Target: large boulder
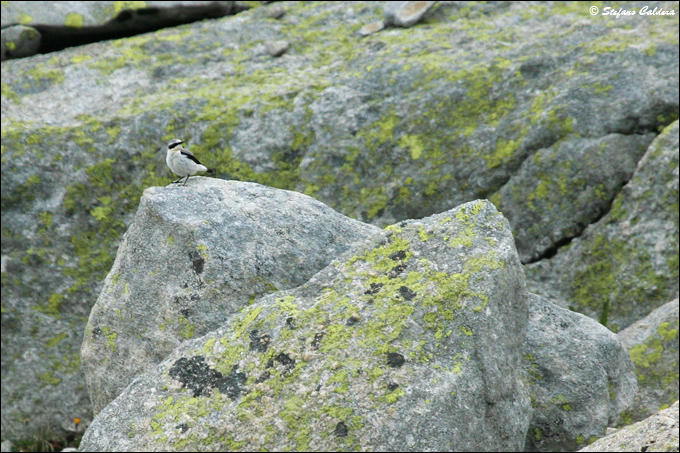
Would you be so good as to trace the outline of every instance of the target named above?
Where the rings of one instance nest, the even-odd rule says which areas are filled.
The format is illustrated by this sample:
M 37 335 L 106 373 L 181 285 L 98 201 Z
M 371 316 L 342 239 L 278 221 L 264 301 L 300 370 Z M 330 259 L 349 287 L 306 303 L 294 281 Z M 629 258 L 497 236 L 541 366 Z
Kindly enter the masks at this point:
M 641 421 L 616 431 L 580 450 L 580 452 L 669 452 L 679 450 L 679 430 L 680 426 L 679 405 L 677 400 L 672 406 L 660 411 Z
M 406 27 L 410 27 L 419 21 L 436 2 L 432 1 L 390 1 L 385 3 L 384 9 L 385 21 L 384 19 L 385 24 Z
M 618 194 L 624 184 L 630 181 L 640 159 L 645 153 L 655 134 L 623 134 L 615 133 L 596 138 L 577 138 L 567 141 L 560 141 L 549 147 L 538 150 L 531 159 L 525 160 L 518 170 L 493 198 L 498 208 L 504 213 L 513 226 L 516 242 L 522 261 L 526 263 L 536 261 L 556 251 L 574 237 L 579 236 L 586 225 L 599 218 L 610 209 L 611 202 Z
M 564 306 L 597 319 L 615 332 L 648 315 L 651 310 L 678 296 L 679 222 L 678 218 L 679 144 L 679 124 L 676 120 L 654 140 L 638 163 L 633 177 L 616 197 L 609 211 L 598 222 L 591 225 L 567 247 L 560 249 L 554 257 L 526 266 L 527 286 L 531 291 L 556 301 Z
M 576 151 L 605 144 L 604 153 L 616 162 L 615 182 L 621 183 L 639 144 L 678 118 L 678 24 L 673 16 L 590 16 L 580 3 L 477 3 L 437 2 L 413 28 L 389 28 L 365 38 L 355 32 L 384 18 L 383 3 L 276 3 L 237 15 L 11 61 L 2 63 L 2 437 L 15 439 L 64 434 L 75 418 L 87 419 L 92 416 L 78 355 L 90 309 L 97 299 L 124 232 L 132 222 L 144 189 L 171 181 L 158 145 L 176 136 L 187 140 L 204 162 L 226 179 L 248 180 L 312 195 L 344 214 L 380 225 L 442 212 L 469 200 L 489 197 L 511 218 L 524 259 L 546 259 L 603 214 L 616 197 L 608 180 L 581 181 L 568 165 L 593 175 L 610 173 L 607 165 Z M 647 174 L 645 206 L 669 228 L 667 233 L 647 221 L 647 213 L 624 242 L 591 241 L 575 260 L 556 265 L 543 277 L 546 283 L 538 292 L 599 318 L 602 294 L 614 294 L 612 307 L 649 299 L 650 308 L 637 307 L 625 323 L 610 322 L 613 329 L 625 326 L 671 298 L 677 276 L 677 217 L 671 217 L 674 195 L 653 181 L 673 171 L 673 159 Z M 67 2 L 56 23 L 92 25 L 79 2 Z M 571 279 L 570 266 L 598 252 L 617 258 L 612 268 L 605 259 Z M 504 184 L 522 188 L 513 177 L 520 171 L 533 192 L 514 200 Z M 287 41 L 291 46 L 281 58 L 272 58 L 266 51 L 266 41 Z M 669 246 L 627 248 L 662 233 Z M 27 3 L 4 2 L 2 19 L 13 23 L 29 21 L 4 12 Z M 537 218 L 534 235 L 522 233 L 521 219 Z M 143 3 L 117 1 L 101 21 L 109 20 L 119 8 Z M 559 207 L 554 201 L 553 180 L 565 185 Z M 150 10 L 123 14 L 134 23 Z M 563 275 L 570 286 L 549 294 Z M 677 9 L 677 4 L 659 2 L 649 8 Z M 625 151 L 625 155 L 609 154 L 613 144 Z M 629 258 L 640 263 L 632 273 L 626 263 Z M 560 211 L 578 213 L 578 223 Z M 626 274 L 618 280 L 617 267 Z
M 533 415 L 527 435 L 526 451 L 573 451 L 604 435 L 606 430 L 631 403 L 636 393 L 637 386 L 633 364 L 626 350 L 617 336 L 597 322 L 583 315 L 564 309 L 537 295 L 530 294 L 528 299 L 529 307 L 529 321 L 525 349 L 525 364 L 528 369 Z
M 2 4 L 2 16 L 1 23 L 3 28 L 15 24 L 25 24 L 56 27 L 61 26 L 77 29 L 83 27 L 94 28 L 98 26 L 103 26 L 117 17 L 122 13 L 127 13 L 124 17 L 120 17 L 118 21 L 123 22 L 129 21 L 133 11 L 141 10 L 151 20 L 165 10 L 176 15 L 187 14 L 186 10 L 206 8 L 212 3 L 218 3 L 222 5 L 213 5 L 214 8 L 232 9 L 234 1 L 211 2 L 207 1 L 159 1 L 125 2 L 108 1 L 90 2 L 56 1 L 51 3 L 49 8 L 39 2 L 25 1 L 15 1 Z
M 232 1 L 129 1 L 125 2 L 111 1 L 86 2 L 62 1 L 51 2 L 47 8 L 44 3 L 31 1 L 2 2 L 2 59 L 27 57 L 39 53 L 46 53 L 100 41 L 126 37 L 180 24 L 220 17 L 250 8 L 242 3 L 237 5 Z M 17 24 L 25 29 L 27 24 L 31 26 L 28 34 L 17 34 L 22 30 L 16 28 Z M 9 36 L 5 37 L 5 30 L 15 29 Z
M 449 450 L 522 451 L 531 413 L 522 359 L 528 312 L 522 269 L 507 222 L 489 202 L 476 201 L 435 216 L 390 226 L 370 243 L 334 262 L 299 288 L 265 296 L 230 318 L 224 326 L 201 338 L 184 342 L 153 370 L 134 380 L 117 399 L 102 410 L 86 433 L 80 448 L 86 451 L 162 450 L 349 450 L 404 451 Z
M 2 29 L 0 37 L 1 55 L 0 61 L 4 61 L 9 58 L 21 58 L 36 54 L 39 48 L 41 40 L 41 36 L 39 32 L 33 28 L 22 25 L 16 25 Z
M 646 317 L 634 323 L 619 333 L 619 337 L 623 345 L 629 352 L 635 367 L 635 371 L 638 381 L 638 390 L 632 405 L 618 418 L 617 425 L 625 425 L 642 420 L 667 407 L 678 399 L 679 387 L 679 300 L 675 299 L 654 310 Z
M 190 180 L 186 186 L 151 187 L 144 192 L 134 222 L 124 236 L 115 261 L 104 283 L 104 287 L 90 315 L 81 352 L 81 364 L 95 412 L 99 411 L 117 396 L 135 376 L 153 368 L 183 341 L 201 336 L 223 324 L 228 318 L 264 294 L 301 285 L 339 255 L 363 242 L 380 229 L 346 217 L 306 195 L 274 189 L 257 184 L 198 177 Z

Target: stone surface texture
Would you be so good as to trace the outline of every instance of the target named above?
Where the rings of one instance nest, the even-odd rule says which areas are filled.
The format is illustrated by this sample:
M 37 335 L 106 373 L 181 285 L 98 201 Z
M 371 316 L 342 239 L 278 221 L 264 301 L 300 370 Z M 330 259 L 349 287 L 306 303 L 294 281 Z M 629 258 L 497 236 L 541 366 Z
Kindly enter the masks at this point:
M 679 343 L 678 339 L 679 311 L 678 298 L 654 310 L 647 316 L 631 325 L 619 333 L 619 337 L 624 346 L 628 350 L 633 361 L 638 382 L 638 391 L 632 405 L 626 411 L 622 413 L 617 421 L 616 426 L 626 425 L 646 418 L 667 407 L 678 399 L 679 385 L 678 371 L 679 367 Z
M 586 316 L 564 309 L 537 295 L 530 294 L 528 299 L 529 309 L 529 321 L 524 357 L 529 376 L 533 414 L 530 427 L 527 433 L 526 451 L 573 451 L 604 435 L 608 426 L 630 405 L 636 394 L 637 386 L 633 364 L 617 335 Z
M 582 452 L 661 452 L 678 451 L 679 445 L 679 404 L 677 400 L 672 406 L 653 415 L 644 420 L 625 427 L 603 438 L 596 441 L 587 447 L 580 450 Z
M 379 227 L 441 213 L 476 199 L 489 199 L 509 220 L 530 291 L 606 324 L 618 332 L 678 296 L 678 113 L 679 59 L 677 2 L 647 2 L 649 9 L 676 10 L 676 16 L 594 16 L 579 2 L 437 3 L 411 28 L 388 27 L 367 37 L 360 34 L 361 27 L 384 20 L 383 4 L 277 2 L 229 16 L 4 62 L 2 66 L 2 406 L 2 438 L 21 441 L 70 435 L 74 418 L 91 421 L 92 412 L 79 355 L 88 316 L 102 289 L 126 230 L 133 222 L 143 191 L 173 181 L 158 146 L 177 136 L 188 141 L 199 158 L 222 179 L 252 182 L 307 194 L 350 217 Z M 108 20 L 118 14 L 134 23 L 157 20 L 147 10 L 123 10 L 150 2 L 112 2 L 101 17 L 68 7 L 86 8 L 85 2 L 51 2 L 57 28 L 75 30 Z M 23 2 L 3 2 L 2 20 L 38 26 L 39 15 L 6 13 Z M 290 47 L 280 59 L 269 56 L 264 41 L 289 41 Z
M 126 2 L 108 1 L 87 2 L 77 1 L 12 1 L 3 3 L 1 9 L 3 27 L 14 24 L 33 25 L 66 26 L 77 28 L 85 26 L 92 26 L 102 25 L 113 19 L 124 9 L 135 10 L 144 8 L 153 9 L 167 9 L 185 7 L 189 8 L 216 3 L 208 1 L 148 1 L 136 2 L 130 1 Z M 234 2 L 218 2 L 226 5 Z
M 145 190 L 134 222 L 124 236 L 115 261 L 104 283 L 104 287 L 90 315 L 81 352 L 81 361 L 94 411 L 98 412 L 124 389 L 136 375 L 149 370 L 161 361 L 183 341 L 203 335 L 223 324 L 228 318 L 264 294 L 301 285 L 336 257 L 360 244 L 380 229 L 346 217 L 310 197 L 295 192 L 272 189 L 258 184 L 194 177 L 184 186 L 153 187 Z
M 436 2 L 432 1 L 389 1 L 385 3 L 384 9 L 385 23 L 391 25 L 408 28 L 416 24 Z
M 40 33 L 34 28 L 22 25 L 16 25 L 2 29 L 1 36 L 1 60 L 4 61 L 9 58 L 20 58 L 35 55 L 40 45 L 41 39 Z
M 508 223 L 489 202 L 477 201 L 425 219 L 392 225 L 367 245 L 328 266 L 301 287 L 263 297 L 230 319 L 223 327 L 199 339 L 185 342 L 154 370 L 138 378 L 96 418 L 84 436 L 81 449 L 89 451 L 118 450 L 312 450 L 319 451 L 364 449 L 380 451 L 462 450 L 522 451 L 531 410 L 521 362 L 528 315 L 523 273 Z
M 558 252 L 554 257 L 526 266 L 527 285 L 530 290 L 556 301 L 564 306 L 597 319 L 616 332 L 647 315 L 651 310 L 678 296 L 678 180 L 679 132 L 677 120 L 658 135 L 638 163 L 632 178 L 617 195 L 606 215 L 586 229 L 584 233 Z

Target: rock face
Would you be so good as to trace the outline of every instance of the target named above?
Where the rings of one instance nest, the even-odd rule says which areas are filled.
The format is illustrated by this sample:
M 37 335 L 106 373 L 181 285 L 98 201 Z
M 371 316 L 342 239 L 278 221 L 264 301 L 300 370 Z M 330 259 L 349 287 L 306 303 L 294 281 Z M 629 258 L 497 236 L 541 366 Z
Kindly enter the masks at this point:
M 527 304 L 522 271 L 508 223 L 489 202 L 477 201 L 429 218 L 392 225 L 370 243 L 324 269 L 300 288 L 265 296 L 231 318 L 223 327 L 201 338 L 185 342 L 157 367 L 134 381 L 123 393 L 100 413 L 83 437 L 82 450 L 194 450 L 198 449 L 345 450 L 364 449 L 382 451 L 464 450 L 521 451 L 531 412 L 521 357 L 527 322 Z
M 40 45 L 41 37 L 40 33 L 33 28 L 21 25 L 17 25 L 2 29 L 1 36 L 1 61 L 11 58 L 21 58 L 36 54 Z
M 531 294 L 528 299 L 529 309 L 529 320 L 524 359 L 528 368 L 532 405 L 534 412 L 527 435 L 526 451 L 573 451 L 586 443 L 603 436 L 607 428 L 623 410 L 629 406 L 635 395 L 637 387 L 633 364 L 627 352 L 616 335 L 598 323 L 583 315 L 563 309 L 541 297 Z
M 672 406 L 653 415 L 644 420 L 621 429 L 607 436 L 580 450 L 582 452 L 629 452 L 633 451 L 648 452 L 661 452 L 678 451 L 679 445 L 679 404 L 677 400 Z
M 497 194 L 498 209 L 504 212 L 513 226 L 517 245 L 523 262 L 536 261 L 549 250 L 556 249 L 559 242 L 578 235 L 592 220 L 600 217 L 610 208 L 611 200 L 617 196 L 623 185 L 631 179 L 638 163 L 656 134 L 610 134 L 597 139 L 585 138 L 556 143 L 552 146 L 538 150 L 531 159 L 527 159 Z M 571 197 L 577 202 L 565 203 Z
M 160 1 L 128 2 L 118 3 L 114 1 L 88 2 L 53 2 L 48 9 L 43 4 L 27 1 L 19 1 L 2 4 L 2 27 L 15 24 L 27 24 L 47 26 L 68 26 L 73 28 L 102 26 L 125 10 L 129 14 L 140 9 L 151 9 L 145 15 L 159 14 L 159 10 L 167 10 L 179 15 L 186 12 L 182 8 L 188 9 L 205 7 L 214 2 L 204 1 Z M 221 1 L 221 7 L 231 9 L 234 2 L 228 1 Z M 131 19 L 128 17 L 120 18 L 120 22 Z
M 197 177 L 186 186 L 151 187 L 144 192 L 134 223 L 124 237 L 112 268 L 104 283 L 102 292 L 91 312 L 81 352 L 81 361 L 95 413 L 99 411 L 119 394 L 135 376 L 149 370 L 161 361 L 183 341 L 200 336 L 220 326 L 232 314 L 247 306 L 263 294 L 300 285 L 342 253 L 360 244 L 380 229 L 348 218 L 312 198 L 298 193 L 273 189 L 256 184 Z
M 616 425 L 627 425 L 634 421 L 639 421 L 653 414 L 678 400 L 679 382 L 678 375 L 679 363 L 679 344 L 678 340 L 679 308 L 678 298 L 650 312 L 648 316 L 636 322 L 619 333 L 619 337 L 623 345 L 629 352 L 634 364 L 639 387 L 634 402 L 618 419 Z
M 649 310 L 678 296 L 678 181 L 679 129 L 677 120 L 654 140 L 638 164 L 632 179 L 615 199 L 610 211 L 598 222 L 588 227 L 583 235 L 558 252 L 555 257 L 526 266 L 528 289 L 601 321 L 616 332 L 648 314 Z
M 384 9 L 385 23 L 389 25 L 393 25 L 401 27 L 409 27 L 417 23 L 423 16 L 436 2 L 432 1 L 390 1 L 385 3 Z
M 59 1 L 50 3 L 48 8 L 41 2 L 18 1 L 2 3 L 2 22 L 3 32 L 2 51 L 3 61 L 7 58 L 18 58 L 55 51 L 74 46 L 80 46 L 100 41 L 127 37 L 163 28 L 206 19 L 212 19 L 235 13 L 249 7 L 243 4 L 235 5 L 234 1 L 156 1 L 122 2 L 110 1 L 86 2 Z M 19 38 L 16 32 L 11 33 L 11 40 L 5 41 L 5 30 L 16 28 L 11 25 L 31 25 L 31 33 Z M 6 42 L 18 44 L 18 46 L 6 45 Z
M 24 440 L 45 434 L 64 435 L 76 416 L 87 421 L 92 414 L 78 354 L 89 315 L 145 189 L 172 181 L 157 146 L 174 137 L 186 138 L 204 163 L 219 170 L 219 178 L 254 182 L 311 195 L 345 215 L 380 226 L 443 212 L 468 201 L 487 197 L 509 218 L 523 261 L 539 261 L 525 267 L 531 291 L 599 320 L 605 315 L 608 327 L 619 331 L 678 295 L 677 148 L 660 148 L 678 141 L 678 22 L 674 16 L 589 16 L 579 2 L 438 3 L 427 12 L 427 19 L 410 28 L 391 27 L 364 38 L 358 30 L 384 19 L 383 3 L 300 3 L 272 4 L 233 16 L 2 63 L 2 439 Z M 85 27 L 111 19 L 116 8 L 92 22 L 80 8 L 99 8 L 101 3 L 53 2 L 57 25 L 81 13 Z M 617 191 L 650 135 L 660 132 L 623 191 Z M 291 46 L 282 58 L 271 58 L 263 42 L 288 41 Z M 22 2 L 4 2 L 2 20 L 27 22 L 5 12 Z M 677 11 L 677 2 L 651 2 L 649 7 Z M 144 14 L 125 14 L 133 24 Z

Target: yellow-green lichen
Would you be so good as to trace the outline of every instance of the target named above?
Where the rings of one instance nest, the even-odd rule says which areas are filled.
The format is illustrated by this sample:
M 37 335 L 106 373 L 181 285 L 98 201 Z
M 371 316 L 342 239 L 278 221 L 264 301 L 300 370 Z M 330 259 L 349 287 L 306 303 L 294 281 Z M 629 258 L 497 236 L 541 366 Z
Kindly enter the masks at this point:
M 50 296 L 46 304 L 36 306 L 33 308 L 37 311 L 57 317 L 59 317 L 61 310 L 61 304 L 64 299 L 64 295 L 56 293 L 50 294 Z
M 47 342 L 45 345 L 48 349 L 53 347 L 60 343 L 63 339 L 67 337 L 68 335 L 64 333 L 56 335 L 49 340 Z
M 115 17 L 122 11 L 128 9 L 133 10 L 138 9 L 147 8 L 148 4 L 146 1 L 115 1 L 113 5 L 113 12 Z
M 617 239 L 608 239 L 602 236 L 596 236 L 588 240 L 585 248 L 590 251 L 573 278 L 573 294 L 570 304 L 578 311 L 586 308 L 601 314 L 601 322 L 611 328 L 617 329 L 616 324 L 609 324 L 609 318 L 627 316 L 633 307 L 624 301 L 631 300 L 663 301 L 668 299 L 668 276 L 656 272 L 652 266 L 650 253 L 641 246 L 633 242 L 622 241 Z M 635 266 L 626 272 L 627 276 L 623 281 L 620 277 L 621 269 L 631 265 Z M 611 301 L 616 301 L 616 305 L 611 305 Z
M 179 325 L 178 332 L 185 340 L 193 338 L 195 331 L 196 326 L 183 316 L 179 316 L 178 321 Z
M 108 344 L 112 352 L 116 352 L 116 344 L 117 332 L 113 331 L 110 327 L 105 327 L 101 329 L 102 334 L 107 338 Z
M 44 372 L 37 376 L 38 377 L 38 381 L 44 386 L 48 385 L 55 386 L 60 383 L 63 379 L 55 377 L 51 372 Z
M 67 27 L 80 28 L 83 26 L 84 20 L 83 16 L 80 14 L 73 12 L 67 14 L 66 18 L 64 23 Z

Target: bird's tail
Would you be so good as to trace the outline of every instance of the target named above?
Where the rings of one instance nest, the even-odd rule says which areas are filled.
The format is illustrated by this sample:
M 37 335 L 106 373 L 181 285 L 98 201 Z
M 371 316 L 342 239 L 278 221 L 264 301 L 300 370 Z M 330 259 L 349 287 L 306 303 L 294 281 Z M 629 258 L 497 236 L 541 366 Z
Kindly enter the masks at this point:
M 215 173 L 215 170 L 211 169 L 207 169 L 207 173 Z

